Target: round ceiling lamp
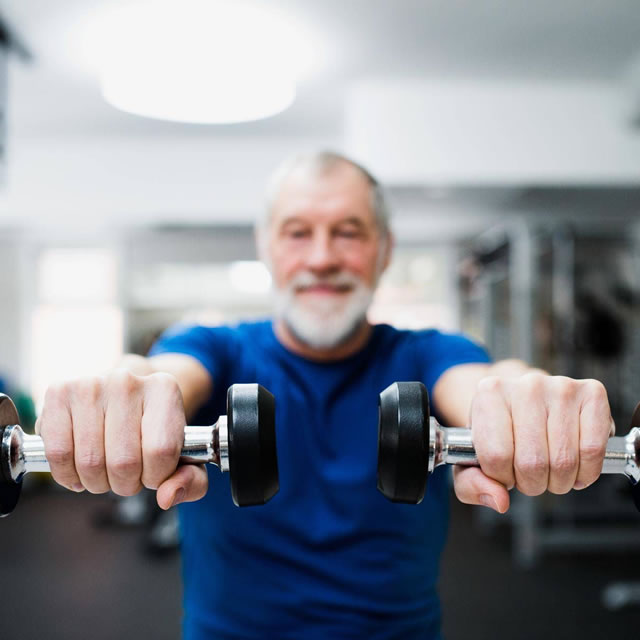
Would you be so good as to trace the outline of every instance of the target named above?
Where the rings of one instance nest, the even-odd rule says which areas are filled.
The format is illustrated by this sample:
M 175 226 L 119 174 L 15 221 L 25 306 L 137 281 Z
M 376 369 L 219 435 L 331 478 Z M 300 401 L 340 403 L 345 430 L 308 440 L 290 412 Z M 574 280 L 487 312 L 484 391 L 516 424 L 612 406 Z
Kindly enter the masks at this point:
M 251 121 L 272 116 L 288 108 L 295 99 L 297 78 L 310 59 L 310 48 L 301 31 L 281 16 L 263 6 L 238 1 L 224 2 L 197 0 L 161 0 L 130 5 L 118 10 L 100 24 L 101 53 L 99 63 L 103 96 L 112 105 L 124 111 L 146 117 L 172 121 L 205 124 L 224 124 Z

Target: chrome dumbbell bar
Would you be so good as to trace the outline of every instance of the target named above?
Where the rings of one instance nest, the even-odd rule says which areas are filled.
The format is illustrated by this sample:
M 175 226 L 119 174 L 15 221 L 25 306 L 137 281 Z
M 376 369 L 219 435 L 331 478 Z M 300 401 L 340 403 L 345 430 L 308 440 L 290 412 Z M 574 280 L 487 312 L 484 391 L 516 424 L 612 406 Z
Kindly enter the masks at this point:
M 229 472 L 229 448 L 227 422 L 227 416 L 220 416 L 218 420 L 214 425 L 206 426 L 184 426 L 184 441 L 179 460 L 179 464 L 197 464 L 210 463 L 219 467 L 222 472 Z M 33 472 L 50 472 L 50 466 L 45 454 L 44 443 L 41 436 L 26 434 L 18 424 L 5 426 L 0 447 L 0 452 L 3 457 L 3 466 L 8 469 L 8 473 L 12 481 L 17 483 L 21 481 L 26 473 Z
M 428 469 L 431 473 L 438 465 L 449 464 L 467 466 L 479 466 L 473 443 L 471 430 L 466 428 L 449 428 L 441 426 L 434 417 L 429 418 L 429 458 Z M 627 436 L 621 437 L 611 437 L 608 442 L 601 474 L 624 474 L 635 483 L 640 482 L 640 428 L 635 427 L 631 430 Z
M 402 382 L 393 384 L 382 392 L 379 400 L 378 488 L 390 501 L 417 504 L 424 498 L 429 474 L 442 464 L 452 464 L 466 466 L 479 466 L 473 442 L 473 433 L 470 429 L 442 427 L 430 414 L 428 395 L 424 384 L 417 382 Z M 634 426 L 627 436 L 609 438 L 602 470 L 603 474 L 624 474 L 632 481 L 635 504 L 640 511 L 640 428 Z
M 256 384 L 237 384 L 230 387 L 227 394 L 227 415 L 221 416 L 215 424 L 208 426 L 185 426 L 183 443 L 179 464 L 197 464 L 210 463 L 218 466 L 222 472 L 229 472 L 232 498 L 237 506 L 264 504 L 278 491 L 279 486 L 275 436 L 275 405 L 273 396 L 264 388 Z M 16 506 L 20 493 L 22 479 L 27 472 L 50 472 L 42 438 L 24 433 L 18 422 L 18 414 L 9 396 L 0 393 L 0 517 L 8 515 Z

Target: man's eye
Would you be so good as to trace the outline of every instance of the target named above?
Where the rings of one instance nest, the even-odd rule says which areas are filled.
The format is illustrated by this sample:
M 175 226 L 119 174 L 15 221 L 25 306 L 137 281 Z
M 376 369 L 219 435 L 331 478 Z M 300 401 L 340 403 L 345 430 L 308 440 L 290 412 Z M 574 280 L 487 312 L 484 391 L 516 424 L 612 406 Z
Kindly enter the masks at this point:
M 308 234 L 308 232 L 304 230 L 290 230 L 288 233 L 289 237 L 296 239 L 305 238 Z
M 338 231 L 338 236 L 351 239 L 356 238 L 359 236 L 359 232 L 353 229 L 342 229 Z

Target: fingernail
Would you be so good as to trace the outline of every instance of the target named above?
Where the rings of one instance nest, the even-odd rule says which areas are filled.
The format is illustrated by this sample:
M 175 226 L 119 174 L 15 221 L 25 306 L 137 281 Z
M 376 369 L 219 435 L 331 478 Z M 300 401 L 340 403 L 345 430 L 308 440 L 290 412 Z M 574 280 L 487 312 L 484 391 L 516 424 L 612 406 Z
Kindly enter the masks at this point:
M 184 488 L 180 487 L 176 492 L 173 500 L 171 506 L 175 506 L 183 501 L 185 497 L 186 492 Z
M 483 505 L 488 507 L 500 513 L 498 505 L 494 498 L 488 494 L 481 494 L 479 497 L 479 502 Z
M 80 484 L 73 484 L 71 488 L 74 492 L 82 492 L 86 489 Z
M 574 484 L 574 489 L 577 490 L 581 490 L 585 488 L 586 488 L 587 485 L 583 482 L 579 481 Z

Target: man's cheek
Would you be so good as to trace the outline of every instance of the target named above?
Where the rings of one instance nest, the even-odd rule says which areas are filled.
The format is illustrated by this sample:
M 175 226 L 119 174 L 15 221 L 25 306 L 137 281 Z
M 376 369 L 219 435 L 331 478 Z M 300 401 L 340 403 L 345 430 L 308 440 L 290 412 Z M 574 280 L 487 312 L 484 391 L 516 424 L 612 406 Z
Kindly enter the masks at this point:
M 289 256 L 283 255 L 275 265 L 275 269 L 284 281 L 290 280 L 300 270 L 300 266 L 297 260 L 293 259 Z
M 285 287 L 291 280 L 295 274 L 295 270 L 287 267 L 287 266 L 281 263 L 275 263 L 273 269 L 272 274 L 275 286 L 279 288 Z

